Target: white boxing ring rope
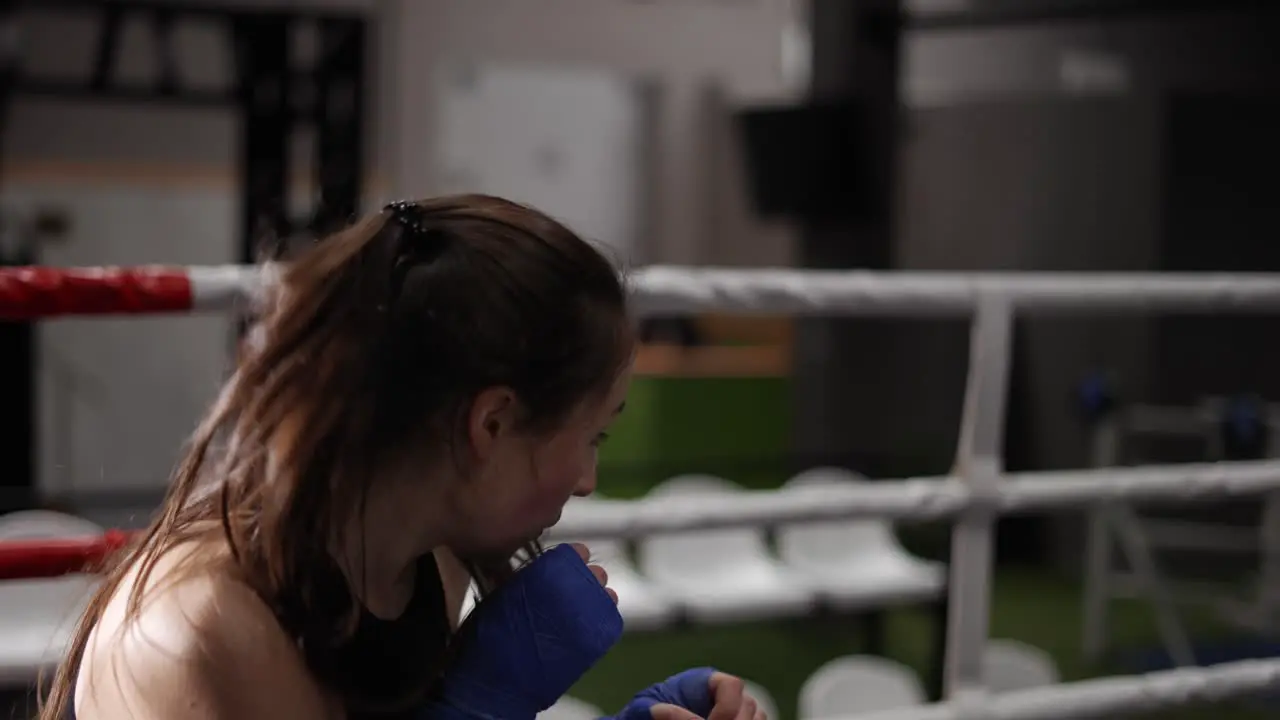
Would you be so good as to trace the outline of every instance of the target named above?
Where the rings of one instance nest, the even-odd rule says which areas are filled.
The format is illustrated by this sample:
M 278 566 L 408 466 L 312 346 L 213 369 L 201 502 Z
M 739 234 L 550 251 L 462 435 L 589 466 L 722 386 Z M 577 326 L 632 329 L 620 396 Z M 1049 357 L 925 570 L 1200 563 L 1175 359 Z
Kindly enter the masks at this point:
M 1280 276 L 1263 274 L 1007 273 L 885 272 L 770 269 L 746 270 L 652 266 L 630 273 L 636 314 L 652 316 L 699 312 L 758 314 L 937 317 L 972 314 L 980 298 L 995 295 L 1007 298 L 1019 309 L 1081 312 L 1146 308 L 1163 312 L 1233 310 L 1238 312 L 1280 310 Z M 193 310 L 222 310 L 257 292 L 264 280 L 263 266 L 210 266 L 184 268 L 192 286 Z
M 831 488 L 784 488 L 779 490 L 738 492 L 706 504 L 683 498 L 660 498 L 610 502 L 581 513 L 568 514 L 550 531 L 549 538 L 631 538 L 651 534 L 741 526 L 769 526 L 795 522 L 864 518 L 927 521 L 957 516 L 969 510 L 990 507 L 996 514 L 1015 514 L 1069 509 L 1100 501 L 1132 502 L 1186 502 L 1204 498 L 1244 497 L 1280 490 L 1280 461 L 1268 460 L 1069 471 L 1048 471 L 1004 474 L 1002 484 L 988 495 L 974 489 L 960 475 L 903 479 Z
M 1280 462 L 1237 462 L 1206 465 L 1004 474 L 1000 441 L 1007 392 L 1013 318 L 1016 312 L 1159 311 L 1280 311 L 1280 276 L 1020 273 L 897 273 L 787 270 L 733 270 L 650 267 L 630 277 L 637 314 L 656 315 L 705 311 L 811 315 L 972 316 L 971 356 L 959 447 L 953 476 L 890 481 L 840 491 L 786 490 L 718 499 L 713 505 L 655 500 L 608 505 L 598 513 L 568 515 L 551 534 L 582 538 L 864 516 L 925 520 L 955 516 L 946 669 L 947 702 L 860 717 L 864 720 L 927 720 L 983 718 L 1049 720 L 1107 716 L 1124 711 L 1148 711 L 1198 700 L 1218 700 L 1280 689 L 1280 660 L 1246 661 L 1135 676 L 1120 676 L 1000 695 L 987 695 L 982 684 L 981 652 L 988 638 L 994 521 L 999 514 L 1077 506 L 1101 500 L 1174 501 L 1280 491 Z M 0 271 L 0 317 L 46 317 L 54 315 L 225 310 L 257 295 L 270 276 L 269 267 L 235 267 L 54 270 L 10 269 Z M 117 287 L 114 301 L 97 284 Z M 27 306 L 42 306 L 37 316 Z

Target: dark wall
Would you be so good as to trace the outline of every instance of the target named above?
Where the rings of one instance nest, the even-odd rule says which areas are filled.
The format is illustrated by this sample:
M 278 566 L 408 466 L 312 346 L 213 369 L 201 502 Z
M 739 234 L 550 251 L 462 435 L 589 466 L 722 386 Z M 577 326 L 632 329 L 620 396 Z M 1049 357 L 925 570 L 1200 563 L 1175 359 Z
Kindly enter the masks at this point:
M 1269 187 L 1240 190 L 1240 183 L 1210 180 L 1257 172 L 1244 164 L 1276 167 L 1262 120 L 1254 133 L 1238 132 L 1227 152 L 1201 154 L 1198 170 L 1178 137 L 1223 134 L 1233 121 L 1217 119 L 1218 129 L 1188 130 L 1192 110 L 1170 110 L 1174 96 L 1267 94 L 1280 86 L 1280 55 L 1270 50 L 1277 22 L 1222 13 L 1171 20 L 1140 18 L 1105 25 L 1085 22 L 909 35 L 903 95 L 910 106 L 894 144 L 898 157 L 890 266 L 900 269 L 991 270 L 1171 270 L 1170 261 L 1208 269 L 1229 259 L 1268 264 L 1280 246 L 1240 248 L 1217 240 L 1224 230 L 1265 227 L 1274 217 L 1258 207 Z M 946 472 L 955 447 L 965 374 L 967 327 L 962 322 L 900 322 L 869 347 L 819 334 L 797 348 L 805 379 L 797 387 L 797 417 L 811 420 L 798 428 L 804 447 L 877 458 L 874 466 L 893 472 Z M 1073 319 L 1037 318 L 1020 322 L 1010 464 L 1031 469 L 1087 465 L 1086 432 L 1074 413 L 1073 389 L 1085 371 L 1112 369 L 1132 398 L 1154 397 L 1198 374 L 1239 378 L 1241 367 L 1257 368 L 1250 377 L 1265 375 L 1266 341 L 1253 340 L 1245 360 L 1221 361 L 1194 352 L 1210 336 L 1185 333 L 1185 327 L 1152 318 L 1088 317 Z M 807 242 L 855 245 L 868 237 L 851 227 L 845 234 L 809 235 Z M 1235 334 L 1260 327 L 1243 321 L 1218 327 Z
M 1159 196 L 1159 114 L 1153 101 L 1143 98 L 1048 99 L 1000 102 L 916 111 L 904 146 L 897 266 L 915 269 L 982 270 L 1147 270 L 1154 268 Z M 1024 317 L 1017 322 L 1005 461 L 1010 471 L 1077 466 L 1084 463 L 1087 436 L 1073 405 L 1074 384 L 1089 370 L 1106 367 L 1134 386 L 1145 377 L 1150 322 L 1137 317 Z M 902 438 L 901 451 L 924 459 L 937 471 L 947 470 L 960 418 L 966 369 L 968 323 L 963 321 L 928 321 L 902 327 L 901 390 L 909 395 L 910 414 L 897 418 L 895 435 Z M 1051 551 L 1052 527 L 1037 519 L 1008 519 L 1001 521 L 1000 552 L 1002 558 L 1041 561 Z
M 1196 93 L 1171 95 L 1163 105 L 1164 137 L 1162 159 L 1164 175 L 1160 267 L 1169 271 L 1208 270 L 1243 272 L 1280 271 L 1280 136 L 1280 96 Z M 1253 393 L 1280 400 L 1280 336 L 1276 316 L 1245 316 L 1226 314 L 1215 317 L 1162 318 L 1157 326 L 1156 345 L 1161 362 L 1153 366 L 1158 395 L 1174 401 L 1186 401 L 1205 394 Z
M 1280 60 L 1266 50 L 1268 23 L 1224 15 L 1165 22 L 1141 19 L 1103 26 L 1084 23 L 908 36 L 905 95 L 912 105 L 895 140 L 898 159 L 890 266 L 903 269 L 1157 270 L 1170 208 L 1188 204 L 1166 193 L 1168 97 L 1185 92 L 1261 92 L 1280 83 Z M 801 432 L 812 447 L 836 444 L 891 456 L 923 458 L 945 467 L 953 448 L 963 380 L 964 330 L 958 323 L 902 323 L 902 331 L 871 346 L 836 348 L 831 338 L 801 346 L 802 363 L 823 377 L 798 397 L 801 407 L 820 407 L 814 422 L 839 422 L 840 432 Z M 1018 389 L 1031 405 L 1035 464 L 1057 467 L 1083 464 L 1081 433 L 1069 425 L 1070 392 L 1081 371 L 1103 365 L 1119 370 L 1131 395 L 1148 394 L 1152 323 L 1091 317 L 1075 321 L 1039 319 L 1027 325 L 1027 387 Z M 850 225 L 845 231 L 810 237 L 808 252 L 855 262 L 859 247 L 875 250 L 879 233 Z M 1083 85 L 1063 69 L 1080 54 L 1117 62 L 1118 78 L 1100 87 Z M 1178 220 L 1191 239 L 1213 229 Z M 824 55 L 818 52 L 814 78 L 822 78 Z M 1248 148 L 1254 142 L 1238 136 L 1236 143 Z
M 914 111 L 902 149 L 901 219 L 895 263 L 898 268 L 950 270 L 1153 270 L 1159 199 L 1159 113 L 1154 100 L 1138 98 L 1009 100 Z M 1084 435 L 1070 412 L 1074 382 L 1087 370 L 1101 366 L 1112 367 L 1133 382 L 1144 375 L 1147 323 L 1135 318 L 1090 318 L 1027 318 L 1019 322 L 1021 379 L 1014 400 L 1026 404 L 1023 456 L 1030 465 L 1058 467 L 1080 464 Z M 920 443 L 929 442 L 926 455 L 947 458 L 954 443 L 962 399 L 967 351 L 967 322 L 924 321 L 903 327 L 902 389 L 911 398 L 894 434 L 903 438 L 902 451 L 921 452 Z

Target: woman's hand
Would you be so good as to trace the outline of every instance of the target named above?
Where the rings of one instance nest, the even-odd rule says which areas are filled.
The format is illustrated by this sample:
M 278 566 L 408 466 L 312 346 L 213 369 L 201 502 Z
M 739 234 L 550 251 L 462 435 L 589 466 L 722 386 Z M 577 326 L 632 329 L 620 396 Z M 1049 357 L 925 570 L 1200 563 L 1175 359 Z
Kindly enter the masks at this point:
M 706 720 L 768 720 L 766 714 L 758 708 L 756 700 L 745 691 L 745 685 L 742 679 L 720 672 L 716 672 L 710 676 L 709 685 L 713 700 L 713 707 Z M 654 720 L 704 720 L 696 714 L 684 708 L 675 705 L 659 703 L 649 709 Z
M 604 588 L 606 592 L 616 605 L 618 601 L 618 597 L 616 593 L 613 589 L 608 587 L 608 576 L 603 567 L 590 563 L 590 551 L 587 545 L 580 543 L 572 543 L 571 545 L 575 550 L 584 563 L 588 563 L 588 568 Z

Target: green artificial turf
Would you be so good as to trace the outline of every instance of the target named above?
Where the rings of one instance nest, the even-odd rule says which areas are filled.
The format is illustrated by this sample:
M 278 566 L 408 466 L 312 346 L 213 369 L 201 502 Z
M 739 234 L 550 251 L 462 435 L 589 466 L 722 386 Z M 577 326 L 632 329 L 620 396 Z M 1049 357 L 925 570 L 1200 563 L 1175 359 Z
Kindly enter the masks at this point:
M 789 381 L 781 377 L 712 378 L 638 377 L 632 384 L 625 411 L 610 432 L 610 439 L 601 450 L 599 474 L 600 493 L 619 498 L 638 497 L 655 485 L 673 475 L 694 472 L 721 475 L 749 488 L 778 487 L 787 477 L 782 459 L 788 458 L 791 437 Z

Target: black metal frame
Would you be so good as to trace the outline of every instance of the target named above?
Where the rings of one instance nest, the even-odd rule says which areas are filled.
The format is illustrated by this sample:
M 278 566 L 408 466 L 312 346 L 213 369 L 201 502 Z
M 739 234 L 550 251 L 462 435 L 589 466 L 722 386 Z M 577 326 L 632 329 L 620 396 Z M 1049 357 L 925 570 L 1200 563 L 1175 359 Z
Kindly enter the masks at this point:
M 98 23 L 94 62 L 82 78 L 41 77 L 14 67 L 5 95 L 18 94 L 90 100 L 164 103 L 190 107 L 236 107 L 242 123 L 239 168 L 242 192 L 241 262 L 257 260 L 260 240 L 286 237 L 301 229 L 324 230 L 346 221 L 358 211 L 364 167 L 365 87 L 367 20 L 362 15 L 338 12 L 257 10 L 222 6 L 174 4 L 152 0 L 9 0 L 9 6 L 21 6 L 20 14 L 56 14 L 90 18 Z M 174 49 L 175 28 L 182 22 L 198 22 L 218 28 L 229 44 L 234 65 L 231 85 L 212 89 L 184 81 Z M 302 125 L 314 126 L 316 141 L 315 163 L 319 198 L 312 217 L 298 222 L 288 217 L 290 143 Z M 157 50 L 155 82 L 124 82 L 115 75 L 123 28 L 141 20 L 154 32 Z M 320 38 L 316 64 L 304 70 L 292 67 L 292 50 L 298 30 L 311 25 Z
M 0 397 L 4 398 L 4 407 L 16 416 L 21 412 L 20 422 L 3 423 L 9 426 L 0 436 L 0 456 L 5 458 L 7 469 L 0 481 L 0 490 L 8 490 L 18 483 L 33 484 L 35 455 L 34 389 L 34 329 L 30 323 L 0 323 Z M 0 138 L 6 128 L 18 64 L 16 43 L 0 44 Z M 15 0 L 0 0 L 0 37 L 13 38 L 12 30 L 16 8 Z M 22 264 L 27 260 L 20 251 L 17 255 L 0 254 L 0 266 Z M 7 492 L 0 495 L 0 514 L 11 508 Z M 5 704 L 0 700 L 0 712 Z
M 320 58 L 317 70 L 313 115 L 318 129 L 316 141 L 319 199 L 310 230 L 323 234 L 349 222 L 359 209 L 366 124 L 365 58 L 367 42 L 367 26 L 362 22 L 329 18 L 320 21 L 319 34 Z
M 292 224 L 288 216 L 290 141 L 293 128 L 292 103 L 296 88 L 289 71 L 292 43 L 291 25 L 279 15 L 260 15 L 253 17 L 236 17 L 231 20 L 235 42 L 235 74 L 242 123 L 240 139 L 240 170 L 242 184 L 241 225 L 241 260 L 251 261 L 257 253 L 258 239 L 287 238 L 292 232 Z
M 311 11 L 280 11 L 135 0 L 0 0 L 0 134 L 4 131 L 8 105 L 17 94 L 107 102 L 140 102 L 238 110 L 241 128 L 238 168 L 241 195 L 240 262 L 258 260 L 262 241 L 282 240 L 301 230 L 323 232 L 347 221 L 360 208 L 365 148 L 367 19 L 360 14 Z M 34 347 L 31 324 L 0 324 L 0 343 L 5 364 L 0 370 L 1 393 L 14 416 L 10 425 L 31 430 L 6 432 L 0 448 L 10 467 L 0 487 L 0 507 L 36 504 L 34 481 Z M 5 46 L 5 25 L 35 14 L 85 17 L 97 22 L 97 42 L 92 66 L 80 78 L 42 77 L 22 69 L 16 46 Z M 197 22 L 216 27 L 228 41 L 234 65 L 231 85 L 218 89 L 185 83 L 174 48 L 175 29 L 182 22 Z M 318 197 L 311 216 L 300 221 L 289 217 L 291 141 L 304 124 L 315 128 L 315 167 Z M 138 21 L 147 23 L 155 35 L 158 71 L 154 83 L 127 83 L 117 77 L 116 67 L 124 28 Z M 312 26 L 319 38 L 316 64 L 306 69 L 293 68 L 291 48 L 299 29 Z M 36 258 L 0 258 L 0 264 L 31 264 Z

